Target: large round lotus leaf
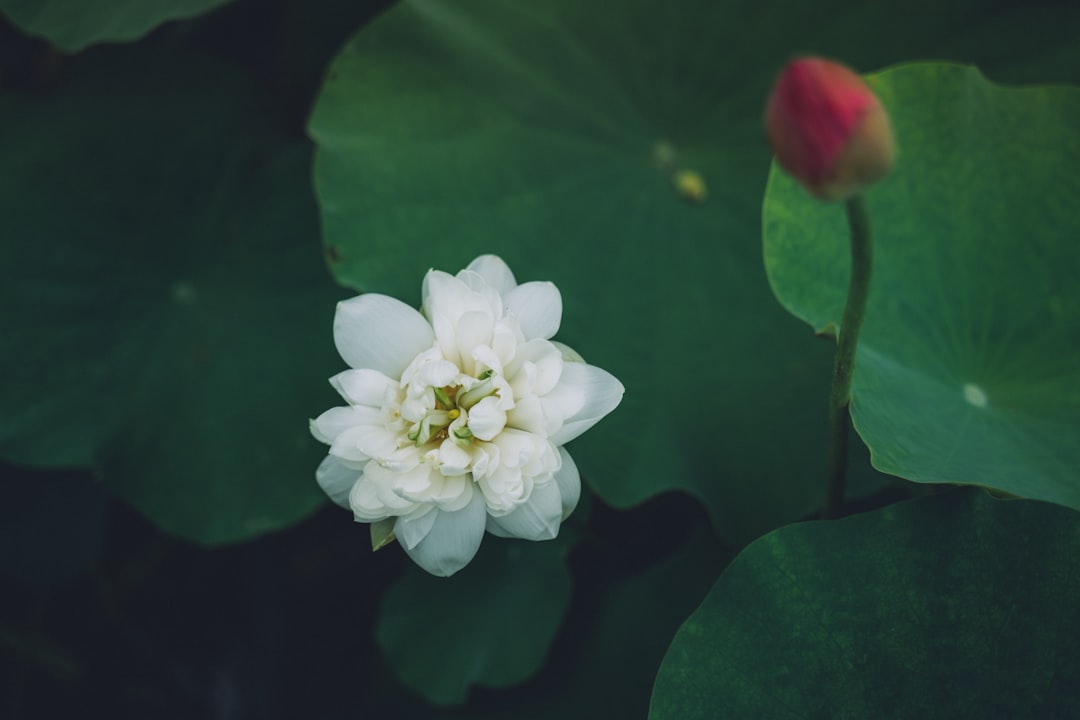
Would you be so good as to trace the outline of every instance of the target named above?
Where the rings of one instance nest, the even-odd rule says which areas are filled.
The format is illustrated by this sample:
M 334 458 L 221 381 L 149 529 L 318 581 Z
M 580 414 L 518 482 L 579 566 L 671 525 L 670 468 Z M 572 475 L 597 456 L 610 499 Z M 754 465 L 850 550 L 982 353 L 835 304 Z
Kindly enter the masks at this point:
M 437 578 L 412 565 L 391 587 L 384 598 L 377 624 L 377 639 L 402 681 L 438 705 L 463 703 L 472 685 L 505 686 L 520 682 L 535 672 L 543 663 L 551 643 L 565 615 L 571 596 L 571 580 L 564 558 L 574 539 L 572 532 L 563 532 L 557 540 L 534 543 L 487 538 L 474 561 L 452 578 Z
M 867 194 L 876 248 L 871 293 L 857 356 L 851 416 L 878 469 L 919 482 L 978 483 L 1014 494 L 1080 507 L 1080 217 L 1075 206 L 1080 194 L 1080 88 L 1004 88 L 990 83 L 971 67 L 919 64 L 896 68 L 870 78 L 890 112 L 901 149 L 893 175 Z M 765 258 L 772 286 L 785 307 L 821 332 L 840 324 L 849 264 L 843 207 L 815 202 L 789 178 L 776 170 L 770 180 L 764 208 Z
M 836 521 L 799 524 L 779 529 L 748 546 L 721 576 L 707 598 L 677 633 L 657 676 L 650 720 L 692 720 L 696 718 L 1066 718 L 1080 714 L 1080 650 L 1080 617 L 1075 608 L 1080 587 L 1080 515 L 1069 509 L 1030 500 L 995 500 L 981 490 L 963 489 Z
M 26 33 L 43 37 L 65 51 L 76 52 L 96 43 L 136 40 L 166 21 L 194 17 L 230 0 L 0 0 L 0 13 L 6 15 Z
M 126 49 L 85 64 L 59 88 L 45 95 L 6 97 L 0 111 L 0 321 L 0 455 L 23 464 L 100 467 L 104 482 L 170 533 L 208 543 L 239 539 L 295 522 L 324 500 L 312 477 L 322 451 L 307 433 L 306 420 L 334 403 L 326 378 L 341 367 L 330 340 L 333 305 L 342 294 L 329 282 L 318 252 L 316 213 L 307 178 L 310 151 L 303 143 L 284 144 L 266 129 L 265 112 L 244 79 L 224 66 L 194 57 L 164 63 Z
M 316 179 L 328 256 L 338 280 L 353 288 L 385 292 L 418 303 L 421 276 L 430 266 L 454 272 L 484 251 L 501 254 L 523 280 L 553 280 L 562 290 L 566 314 L 558 338 L 624 381 L 627 396 L 616 411 L 574 444 L 573 453 L 592 487 L 608 502 L 624 508 L 667 489 L 685 489 L 703 500 L 725 540 L 744 541 L 816 507 L 824 474 L 825 412 L 831 353 L 830 344 L 799 335 L 796 323 L 775 305 L 760 264 L 760 204 L 769 162 L 760 115 L 774 74 L 793 51 L 813 48 L 869 69 L 922 54 L 985 60 L 1008 76 L 1067 78 L 1077 73 L 1077 45 L 1061 25 L 1080 13 L 1061 9 L 1050 24 L 1042 7 L 989 10 L 980 2 L 827 2 L 780 4 L 627 0 L 614 6 L 570 0 L 404 0 L 356 35 L 331 68 L 309 128 L 317 142 Z

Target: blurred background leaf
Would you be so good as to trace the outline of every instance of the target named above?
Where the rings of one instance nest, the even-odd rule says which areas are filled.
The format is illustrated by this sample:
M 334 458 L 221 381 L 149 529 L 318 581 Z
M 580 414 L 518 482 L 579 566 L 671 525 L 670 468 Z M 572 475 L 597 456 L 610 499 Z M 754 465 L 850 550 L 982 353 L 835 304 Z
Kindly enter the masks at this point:
M 6 15 L 28 34 L 45 38 L 65 52 L 78 52 L 93 44 L 103 42 L 122 42 L 136 40 L 166 21 L 190 18 L 222 5 L 230 0 L 0 0 L 0 14 Z
M 41 592 L 0 580 L 0 665 L 12 670 L 0 676 L 0 706 L 5 718 L 58 717 L 86 708 L 110 717 L 179 718 L 229 716 L 271 718 L 353 718 L 360 715 L 422 720 L 563 716 L 581 719 L 610 709 L 634 718 L 646 715 L 653 676 L 676 628 L 701 600 L 730 556 L 711 536 L 701 508 L 688 497 L 671 494 L 627 512 L 596 505 L 588 520 L 589 532 L 568 556 L 574 595 L 538 675 L 512 688 L 473 687 L 466 705 L 453 709 L 434 708 L 398 680 L 376 643 L 374 625 L 387 588 L 413 571 L 406 555 L 389 549 L 373 554 L 365 543 L 356 543 L 357 525 L 336 507 L 328 507 L 307 521 L 255 540 L 211 548 L 195 546 L 166 536 L 121 504 L 114 506 L 101 561 L 91 575 Z M 426 626 L 448 621 L 435 597 L 427 607 Z M 521 632 L 528 632 L 535 608 L 532 597 L 521 608 Z M 449 661 L 455 649 L 428 644 L 427 648 L 448 658 L 445 671 L 459 672 Z M 552 545 L 509 544 L 529 550 Z
M 416 566 L 408 567 L 384 595 L 377 625 L 377 641 L 403 682 L 437 705 L 462 704 L 472 686 L 504 687 L 521 682 L 542 667 L 552 641 L 565 616 L 571 597 L 571 578 L 564 559 L 575 538 L 568 527 L 553 541 L 536 543 L 514 542 L 488 536 L 474 561 L 451 579 L 434 577 Z
M 76 67 L 48 95 L 9 94 L 0 117 L 0 142 L 6 170 L 0 177 L 0 300 L 7 309 L 0 327 L 5 346 L 0 365 L 7 378 L 0 392 L 0 454 L 16 463 L 100 467 L 104 482 L 170 533 L 207 543 L 240 539 L 296 522 L 324 500 L 312 477 L 322 451 L 309 437 L 305 420 L 334 402 L 325 380 L 340 367 L 329 333 L 335 301 L 345 295 L 328 283 L 318 251 L 316 215 L 308 183 L 309 145 L 274 134 L 253 87 L 241 72 L 194 52 L 178 63 L 175 57 L 102 51 Z
M 510 697 L 488 696 L 474 707 L 433 716 L 439 720 L 463 719 L 482 720 L 536 720 L 555 717 L 578 720 L 600 717 L 639 718 L 646 716 L 654 675 L 677 627 L 703 598 L 714 576 L 727 562 L 732 554 L 722 549 L 701 523 L 689 531 L 669 554 L 646 562 L 638 559 L 633 570 L 612 569 L 627 559 L 587 548 L 581 554 L 580 564 L 592 567 L 587 577 L 580 573 L 575 600 L 576 613 L 572 611 L 546 671 Z
M 961 489 L 836 521 L 798 524 L 777 530 L 750 545 L 732 562 L 702 604 L 678 632 L 658 674 L 649 716 L 651 720 L 709 718 L 831 717 L 836 718 L 902 717 L 906 718 L 1073 717 L 1079 712 L 1080 655 L 1075 641 L 1080 631 L 1074 600 L 1080 590 L 1080 516 L 1073 510 L 1035 501 L 996 500 L 978 489 Z
M 761 125 L 762 104 L 775 73 L 794 50 L 835 55 L 863 70 L 932 54 L 983 63 L 994 77 L 1040 80 L 1075 79 L 1080 49 L 1060 24 L 1080 21 L 1080 9 L 1006 3 L 850 2 L 760 4 L 733 2 L 671 6 L 651 0 L 628 0 L 613 9 L 560 0 L 524 4 L 507 0 L 405 0 L 358 33 L 333 64 L 309 127 L 317 143 L 316 186 L 330 265 L 340 283 L 418 302 L 419 278 L 429 266 L 454 271 L 483 251 L 501 254 L 524 280 L 553 280 L 564 294 L 564 323 L 558 337 L 624 381 L 628 392 L 621 407 L 574 446 L 573 452 L 602 498 L 624 508 L 670 488 L 685 490 L 704 501 L 723 540 L 738 544 L 816 508 L 824 462 L 824 411 L 832 348 L 800 331 L 772 298 L 761 264 L 760 202 L 770 160 Z M 882 482 L 857 464 L 854 494 Z
M 1012 494 L 1080 507 L 1080 291 L 1079 217 L 1073 207 L 1080 194 L 1080 137 L 1080 89 L 1061 87 L 1014 89 L 993 85 L 971 67 L 927 63 L 901 66 L 870 78 L 889 111 L 901 148 L 895 172 L 867 194 L 874 236 L 874 274 L 852 391 L 852 418 L 878 469 L 916 482 L 980 483 Z M 843 209 L 814 201 L 793 181 L 774 168 L 764 206 L 765 259 L 772 287 L 786 308 L 820 332 L 840 324 L 850 264 Z

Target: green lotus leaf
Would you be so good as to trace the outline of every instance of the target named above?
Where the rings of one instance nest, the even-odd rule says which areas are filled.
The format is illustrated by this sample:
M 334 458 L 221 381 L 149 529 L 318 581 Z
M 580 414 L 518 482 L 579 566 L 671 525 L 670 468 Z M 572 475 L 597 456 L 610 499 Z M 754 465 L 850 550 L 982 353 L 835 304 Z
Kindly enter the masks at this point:
M 500 687 L 519 683 L 540 668 L 569 605 L 572 584 L 564 558 L 574 539 L 574 533 L 565 531 L 555 540 L 539 543 L 511 541 L 488 537 L 473 562 L 451 578 L 438 578 L 411 564 L 384 596 L 376 630 L 378 642 L 402 681 L 438 705 L 463 703 L 472 685 Z
M 7 309 L 1 317 L 0 457 L 28 465 L 97 467 L 104 483 L 170 533 L 209 544 L 241 539 L 295 522 L 325 501 L 313 478 L 322 450 L 310 437 L 305 422 L 335 402 L 326 379 L 340 368 L 330 334 L 334 303 L 344 294 L 329 282 L 318 252 L 317 217 L 309 185 L 310 146 L 276 137 L 246 76 L 199 56 L 160 61 L 126 48 L 95 56 L 48 95 L 6 95 L 0 117 L 0 303 Z
M 981 490 L 965 488 L 837 521 L 798 524 L 776 530 L 750 545 L 729 565 L 705 600 L 677 633 L 656 678 L 649 720 L 693 720 L 697 718 L 914 718 L 1073 717 L 1080 713 L 1080 656 L 1076 641 L 1080 627 L 1074 601 L 1080 589 L 1080 515 L 1070 509 L 1035 501 L 994 499 Z
M 224 4 L 230 0 L 0 0 L 0 14 L 6 15 L 26 33 L 46 38 L 64 51 L 77 52 L 93 44 L 104 42 L 121 42 L 137 40 L 159 25 L 168 21 L 193 17 Z
M 773 301 L 760 261 L 760 203 L 769 163 L 760 114 L 776 71 L 793 51 L 817 50 L 867 69 L 925 55 L 983 61 L 1003 78 L 1069 79 L 1080 73 L 1079 48 L 1061 24 L 1080 19 L 1080 12 L 1040 5 L 989 10 L 980 2 L 838 2 L 769 6 L 736 2 L 663 3 L 656 0 L 627 0 L 613 7 L 562 0 L 404 0 L 355 35 L 329 71 L 308 129 L 317 143 L 315 179 L 328 258 L 339 282 L 355 289 L 384 292 L 418 304 L 420 277 L 430 266 L 454 272 L 485 251 L 501 254 L 522 280 L 552 280 L 563 293 L 565 312 L 558 338 L 622 380 L 627 390 L 622 406 L 573 445 L 572 452 L 592 486 L 606 502 L 625 508 L 671 488 L 700 497 L 725 541 L 743 542 L 817 507 L 824 472 L 825 412 L 831 353 L 829 344 L 804 335 Z M 866 488 L 868 471 L 853 473 Z
M 871 292 L 856 360 L 851 409 L 854 425 L 870 449 L 875 468 L 918 482 L 977 483 L 1016 495 L 1080 507 L 1080 293 L 1079 215 L 1073 206 L 1080 193 L 1080 135 L 1080 89 L 1064 87 L 1006 88 L 987 81 L 974 67 L 914 63 L 870 77 L 891 116 L 901 150 L 893 175 L 867 193 L 875 250 Z M 814 202 L 789 178 L 774 170 L 769 183 L 764 210 L 765 261 L 774 291 L 784 306 L 820 333 L 840 324 L 849 264 L 843 208 Z

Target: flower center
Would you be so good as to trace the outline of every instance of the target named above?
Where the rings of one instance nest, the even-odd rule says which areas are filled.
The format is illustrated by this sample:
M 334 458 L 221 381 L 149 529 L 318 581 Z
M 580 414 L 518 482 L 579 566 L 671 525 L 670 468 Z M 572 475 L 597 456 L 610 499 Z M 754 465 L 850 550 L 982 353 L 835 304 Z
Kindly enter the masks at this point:
M 440 443 L 450 437 L 459 446 L 472 445 L 474 436 L 468 425 L 468 411 L 483 399 L 496 394 L 497 390 L 492 370 L 487 370 L 466 388 L 464 385 L 451 385 L 431 388 L 435 399 L 434 408 L 426 412 L 422 418 L 410 426 L 406 434 L 409 440 L 418 448 L 429 443 Z

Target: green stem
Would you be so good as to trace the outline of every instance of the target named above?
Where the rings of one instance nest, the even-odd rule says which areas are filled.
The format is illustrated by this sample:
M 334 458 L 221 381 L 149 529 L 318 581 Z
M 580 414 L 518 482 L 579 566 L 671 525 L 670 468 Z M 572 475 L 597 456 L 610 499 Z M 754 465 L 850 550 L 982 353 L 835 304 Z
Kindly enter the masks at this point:
M 847 201 L 846 208 L 851 238 L 851 272 L 847 299 L 839 331 L 829 402 L 829 450 L 825 501 L 821 517 L 825 519 L 840 517 L 845 489 L 850 395 L 858 337 L 864 317 L 871 277 L 872 263 L 872 248 L 869 218 L 863 195 L 856 195 Z

